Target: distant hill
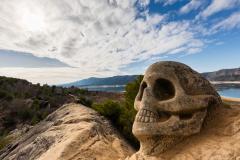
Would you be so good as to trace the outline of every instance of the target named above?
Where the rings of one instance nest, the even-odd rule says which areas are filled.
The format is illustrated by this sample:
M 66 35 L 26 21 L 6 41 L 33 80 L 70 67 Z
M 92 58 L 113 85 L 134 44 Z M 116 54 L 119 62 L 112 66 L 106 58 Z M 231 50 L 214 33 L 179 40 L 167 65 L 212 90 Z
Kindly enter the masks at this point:
M 240 68 L 236 68 L 232 69 L 223 69 L 218 71 L 212 72 L 207 72 L 202 74 L 204 77 L 211 81 L 240 81 Z
M 117 76 L 102 78 L 90 77 L 92 78 L 85 79 L 70 83 L 66 84 L 64 84 L 61 86 L 68 87 L 74 86 L 78 87 L 87 86 L 92 86 L 97 85 L 95 86 L 104 85 L 125 85 L 130 82 L 131 82 L 136 79 L 136 77 L 139 75 L 126 75 L 122 76 Z
M 124 75 L 120 76 L 115 76 L 111 77 L 99 78 L 93 77 L 81 80 L 74 82 L 61 85 L 61 86 L 68 87 L 74 86 L 77 87 L 91 86 L 110 85 L 126 85 L 126 84 L 135 80 L 138 75 Z M 240 81 L 240 68 L 236 68 L 232 69 L 223 69 L 218 71 L 202 73 L 203 76 L 210 81 Z

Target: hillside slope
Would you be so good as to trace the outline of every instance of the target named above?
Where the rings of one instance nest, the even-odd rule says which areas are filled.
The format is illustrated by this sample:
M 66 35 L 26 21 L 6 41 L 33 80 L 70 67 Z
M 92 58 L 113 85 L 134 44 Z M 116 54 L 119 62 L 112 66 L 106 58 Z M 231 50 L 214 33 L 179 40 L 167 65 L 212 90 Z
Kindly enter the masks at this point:
M 10 145 L 0 152 L 0 160 L 21 159 L 26 159 L 31 160 L 35 159 L 42 160 L 88 160 L 92 160 L 96 159 L 101 160 L 115 160 L 122 159 L 134 153 L 134 151 L 115 130 L 108 121 L 93 110 L 82 105 L 73 104 L 69 104 L 60 108 L 47 117 L 46 119 L 38 124 L 32 129 L 26 133 L 23 137 Z
M 0 77 L 0 136 L 6 134 L 10 131 L 15 129 L 15 128 L 19 127 L 21 128 L 24 124 L 33 125 L 37 123 L 44 118 L 49 114 L 65 103 L 73 102 L 74 100 L 69 94 L 76 94 L 81 92 L 82 90 L 71 88 L 67 89 L 60 87 L 44 85 L 42 86 L 33 84 L 25 80 L 18 79 L 5 77 Z
M 240 68 L 237 68 L 233 69 L 223 69 L 215 72 L 211 72 L 203 73 L 202 75 L 206 78 L 211 81 L 240 81 Z
M 110 94 L 98 92 L 89 92 L 85 90 L 73 87 L 67 88 L 60 87 L 56 86 L 41 85 L 37 84 L 33 84 L 25 80 L 13 78 L 3 77 L 0 76 L 0 150 L 1 148 L 1 142 L 2 138 L 6 136 L 9 132 L 18 128 L 22 128 L 26 125 L 34 125 L 45 118 L 48 115 L 60 107 L 64 104 L 68 103 L 75 102 L 89 106 L 94 102 L 100 102 L 105 100 L 109 98 L 114 99 L 121 99 L 123 95 L 115 94 Z
M 66 84 L 64 84 L 61 86 L 68 87 L 75 86 L 79 87 L 82 86 L 99 85 L 125 85 L 130 82 L 131 82 L 136 79 L 138 75 L 126 75 L 122 76 L 117 76 L 102 78 L 90 77 L 92 78 L 85 79 L 78 81 Z

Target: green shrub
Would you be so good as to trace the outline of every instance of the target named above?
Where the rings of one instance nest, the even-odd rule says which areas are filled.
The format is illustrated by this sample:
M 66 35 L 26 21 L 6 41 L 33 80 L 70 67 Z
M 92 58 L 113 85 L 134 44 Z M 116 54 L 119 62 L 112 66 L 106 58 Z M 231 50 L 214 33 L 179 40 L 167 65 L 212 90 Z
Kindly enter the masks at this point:
M 52 94 L 52 88 L 46 84 L 44 84 L 41 88 L 41 93 L 45 96 L 51 96 Z
M 32 108 L 35 110 L 39 110 L 40 108 L 40 103 L 39 99 L 34 99 L 34 100 L 31 107 Z
M 92 108 L 94 109 L 102 115 L 109 119 L 116 125 L 118 125 L 119 121 L 120 114 L 121 114 L 123 109 L 122 108 L 119 103 L 109 100 L 107 101 L 102 104 L 94 104 Z
M 35 113 L 31 120 L 31 125 L 34 125 L 41 121 L 43 119 L 39 118 L 40 117 L 36 114 Z
M 18 109 L 17 116 L 20 120 L 25 121 L 32 119 L 33 115 L 33 110 L 30 108 L 23 108 L 19 110 Z
M 5 91 L 1 90 L 0 91 L 0 99 L 5 99 L 3 100 L 11 101 L 13 99 L 13 95 L 12 95 L 9 93 Z
M 135 148 L 139 148 L 139 143 L 132 133 L 132 126 L 137 112 L 134 108 L 134 104 L 135 98 L 139 90 L 140 85 L 143 78 L 143 76 L 141 75 L 137 77 L 135 81 L 128 83 L 125 88 L 125 101 L 124 105 L 125 111 L 123 115 L 122 113 L 120 120 L 120 125 L 121 123 L 123 127 L 122 130 L 123 135 L 126 137 Z
M 143 78 L 143 76 L 141 75 L 139 76 L 138 76 L 136 80 L 127 84 L 125 88 L 125 100 L 126 104 L 129 109 L 133 109 L 134 101 L 137 94 L 139 90 L 139 87 Z
M 139 148 L 139 143 L 132 133 L 132 126 L 135 118 L 136 112 L 134 108 L 134 101 L 139 89 L 140 84 L 142 80 L 143 76 L 139 76 L 136 80 L 128 84 L 127 85 L 125 89 L 126 90 L 125 95 L 125 102 L 120 105 L 119 103 L 109 100 L 106 101 L 100 104 L 94 104 L 92 108 L 94 109 L 102 115 L 106 117 L 110 120 L 112 121 L 112 122 L 120 132 L 135 148 Z
M 10 140 L 12 139 L 4 136 L 1 136 L 0 139 L 0 150 L 4 148 L 6 146 L 11 143 L 12 140 Z
M 126 108 L 125 107 L 119 118 L 118 125 L 120 127 L 119 129 L 122 134 L 136 149 L 139 148 L 139 143 L 137 139 L 136 139 L 132 133 L 132 127 L 135 117 L 136 112 L 132 110 L 130 110 Z
M 79 97 L 78 98 L 77 103 L 84 105 L 88 107 L 91 107 L 93 103 L 91 100 L 86 98 L 86 97 L 81 96 Z
M 15 126 L 16 122 L 16 120 L 13 116 L 9 115 L 7 115 L 7 116 L 3 118 L 3 126 L 6 128 L 10 128 L 14 126 Z
M 25 92 L 24 95 L 24 99 L 27 99 L 32 97 L 31 93 L 27 92 Z

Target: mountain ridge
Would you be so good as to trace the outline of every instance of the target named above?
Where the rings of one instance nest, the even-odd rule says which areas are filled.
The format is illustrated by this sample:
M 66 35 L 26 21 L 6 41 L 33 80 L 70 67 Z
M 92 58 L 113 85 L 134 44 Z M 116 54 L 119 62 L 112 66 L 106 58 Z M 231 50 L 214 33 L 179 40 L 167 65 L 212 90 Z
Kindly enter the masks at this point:
M 207 72 L 201 74 L 206 78 L 211 81 L 240 81 L 240 67 L 238 68 L 226 69 L 222 69 L 217 71 L 211 72 Z
M 139 75 L 121 75 L 121 76 L 103 77 L 105 78 L 92 77 L 69 83 L 65 84 L 63 84 L 60 86 L 69 87 L 73 86 L 78 87 L 90 86 L 111 85 L 125 85 L 130 82 L 131 82 L 136 79 Z M 239 68 L 227 69 L 223 69 L 216 71 L 211 72 L 207 72 L 201 73 L 204 77 L 210 81 L 240 81 L 240 66 Z
M 61 86 L 68 87 L 75 86 L 79 87 L 82 86 L 99 85 L 125 85 L 130 82 L 136 79 L 139 75 L 125 75 L 121 76 L 115 76 L 102 78 L 92 77 L 85 79 L 84 79 L 70 83 L 64 84 Z

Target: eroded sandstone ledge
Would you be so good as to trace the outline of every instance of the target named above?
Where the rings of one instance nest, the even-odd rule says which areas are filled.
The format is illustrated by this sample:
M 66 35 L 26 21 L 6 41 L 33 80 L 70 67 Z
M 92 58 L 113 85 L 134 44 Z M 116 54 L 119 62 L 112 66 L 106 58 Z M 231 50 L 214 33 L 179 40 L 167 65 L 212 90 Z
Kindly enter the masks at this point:
M 69 104 L 60 108 L 49 116 L 43 121 L 37 125 L 16 142 L 8 146 L 5 150 L 1 151 L 0 156 L 0 160 L 36 160 L 34 159 L 43 160 L 96 160 L 94 159 L 103 160 L 122 159 L 134 153 L 134 151 L 122 138 L 115 130 L 107 120 L 91 109 L 78 104 Z

